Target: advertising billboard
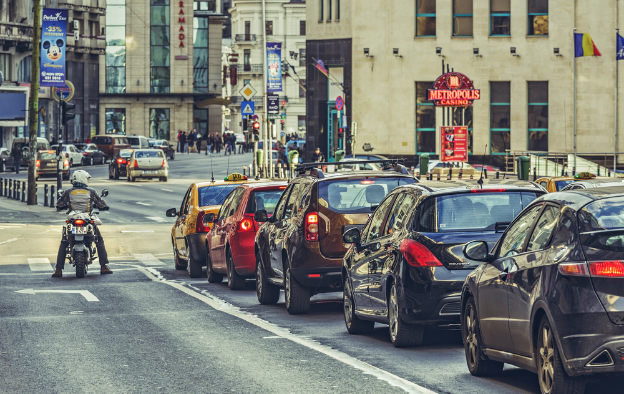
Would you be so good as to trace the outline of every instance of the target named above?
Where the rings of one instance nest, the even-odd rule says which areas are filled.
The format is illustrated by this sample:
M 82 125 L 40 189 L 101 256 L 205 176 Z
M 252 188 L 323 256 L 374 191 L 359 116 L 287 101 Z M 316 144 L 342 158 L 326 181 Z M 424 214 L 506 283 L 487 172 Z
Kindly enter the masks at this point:
M 440 157 L 442 162 L 467 162 L 468 155 L 467 148 L 468 128 L 463 126 L 443 126 L 441 129 L 441 142 L 442 148 Z
M 66 67 L 66 37 L 68 14 L 68 9 L 62 9 L 44 8 L 42 14 L 41 46 L 40 69 L 40 86 L 58 86 L 62 87 L 65 86 Z
M 281 43 L 267 43 L 266 49 L 267 63 L 267 92 L 282 92 L 282 77 L 281 54 Z

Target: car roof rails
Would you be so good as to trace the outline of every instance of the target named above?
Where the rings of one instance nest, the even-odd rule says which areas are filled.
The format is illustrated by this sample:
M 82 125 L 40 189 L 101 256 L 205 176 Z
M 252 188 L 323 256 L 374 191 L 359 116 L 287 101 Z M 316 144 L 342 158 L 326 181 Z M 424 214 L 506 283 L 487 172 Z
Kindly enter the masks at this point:
M 327 166 L 335 166 L 353 164 L 365 164 L 370 163 L 381 164 L 382 171 L 394 171 L 403 174 L 409 174 L 406 167 L 401 163 L 404 163 L 404 159 L 387 159 L 381 160 L 358 160 L 350 161 L 328 162 L 323 162 L 303 163 L 296 166 L 295 169 L 298 175 L 306 175 L 324 179 L 324 172 L 318 167 Z

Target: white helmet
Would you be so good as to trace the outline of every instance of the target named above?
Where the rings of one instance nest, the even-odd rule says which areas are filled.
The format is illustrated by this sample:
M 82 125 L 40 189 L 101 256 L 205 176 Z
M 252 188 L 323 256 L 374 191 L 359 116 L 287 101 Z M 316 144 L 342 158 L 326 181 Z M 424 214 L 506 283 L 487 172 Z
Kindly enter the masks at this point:
M 81 186 L 88 187 L 89 184 L 89 180 L 91 177 L 89 173 L 83 170 L 77 170 L 73 172 L 70 183 L 75 186 Z

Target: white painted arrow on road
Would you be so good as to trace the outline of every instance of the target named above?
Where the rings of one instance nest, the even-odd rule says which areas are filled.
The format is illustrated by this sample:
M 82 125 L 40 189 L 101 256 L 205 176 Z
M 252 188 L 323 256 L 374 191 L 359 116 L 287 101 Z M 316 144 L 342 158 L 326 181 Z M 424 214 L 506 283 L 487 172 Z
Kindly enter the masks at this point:
M 25 290 L 14 291 L 18 293 L 34 295 L 37 293 L 67 293 L 80 294 L 88 301 L 95 302 L 100 300 L 88 291 L 84 290 L 45 290 L 23 289 Z

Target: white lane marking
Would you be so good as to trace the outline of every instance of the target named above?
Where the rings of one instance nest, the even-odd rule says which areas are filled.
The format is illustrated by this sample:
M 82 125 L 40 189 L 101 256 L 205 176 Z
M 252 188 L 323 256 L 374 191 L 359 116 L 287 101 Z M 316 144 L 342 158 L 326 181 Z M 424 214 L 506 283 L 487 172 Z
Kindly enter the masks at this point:
M 163 191 L 170 192 L 175 192 L 173 190 L 165 189 L 160 189 Z
M 137 231 L 124 230 L 120 232 L 123 233 L 154 233 L 154 231 L 153 230 L 149 230 Z
M 83 296 L 87 301 L 93 302 L 97 302 L 100 300 L 87 290 L 45 290 L 23 289 L 25 290 L 14 291 L 18 293 L 34 295 L 38 293 L 62 293 L 79 294 Z
M 154 269 L 137 266 L 147 277 L 154 281 L 163 283 L 178 289 L 186 294 L 203 302 L 215 309 L 241 319 L 285 339 L 288 339 L 296 343 L 326 355 L 336 360 L 360 370 L 365 374 L 374 376 L 378 379 L 386 382 L 392 386 L 399 388 L 409 393 L 424 394 L 436 394 L 435 392 L 395 375 L 357 359 L 347 354 L 313 340 L 293 334 L 287 329 L 278 326 L 249 313 L 203 290 L 201 294 L 179 283 L 164 279 L 160 273 Z
M 20 223 L 0 223 L 1 226 L 7 226 L 18 227 L 23 226 L 26 224 Z
M 17 240 L 20 238 L 14 238 L 3 242 L 0 242 L 0 245 L 6 244 Z
M 136 202 L 136 204 L 147 206 L 151 206 L 152 204 L 145 203 L 141 202 Z
M 159 222 L 166 222 L 167 220 L 165 218 L 161 217 L 147 217 L 145 218 L 149 219 Z
M 28 263 L 30 267 L 31 271 L 36 271 L 34 272 L 43 271 L 51 271 L 53 268 L 48 258 L 28 258 Z
M 152 254 L 133 254 L 134 258 L 140 262 L 146 265 L 161 265 L 159 266 L 166 265 Z

